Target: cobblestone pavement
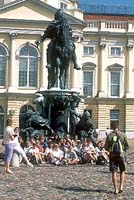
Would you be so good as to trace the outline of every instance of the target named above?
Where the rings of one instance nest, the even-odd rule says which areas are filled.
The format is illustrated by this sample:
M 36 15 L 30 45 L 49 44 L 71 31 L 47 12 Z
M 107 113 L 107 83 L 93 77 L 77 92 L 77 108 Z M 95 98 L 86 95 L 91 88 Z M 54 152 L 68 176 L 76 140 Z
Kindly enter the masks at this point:
M 126 179 L 123 193 L 118 195 L 113 195 L 113 188 L 111 180 L 111 174 L 109 170 L 108 166 L 95 166 L 97 165 L 91 166 L 90 164 L 71 166 L 54 166 L 45 164 L 31 168 L 22 165 L 18 168 L 12 168 L 14 174 L 6 174 L 4 171 L 4 165 L 2 162 L 0 165 L 0 198 L 3 200 L 91 200 L 112 200 L 116 199 L 121 200 L 134 200 L 134 163 L 128 164 L 127 166 Z M 130 148 L 129 153 L 133 153 L 128 156 L 128 161 L 134 161 L 134 146 Z

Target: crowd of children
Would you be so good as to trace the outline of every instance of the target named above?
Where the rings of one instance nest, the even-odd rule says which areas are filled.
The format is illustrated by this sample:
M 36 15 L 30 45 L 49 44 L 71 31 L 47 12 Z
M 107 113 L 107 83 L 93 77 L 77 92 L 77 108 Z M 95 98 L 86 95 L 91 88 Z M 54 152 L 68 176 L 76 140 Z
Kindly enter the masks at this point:
M 52 138 L 46 138 L 42 133 L 36 141 L 34 137 L 29 138 L 25 143 L 25 144 L 22 143 L 24 151 L 30 163 L 37 165 L 46 163 L 56 165 L 73 165 L 89 163 L 94 164 L 105 164 L 109 162 L 108 152 L 104 149 L 104 145 L 102 141 L 98 141 L 94 147 L 90 139 L 91 138 L 86 138 L 83 142 L 78 139 L 77 135 L 72 139 L 71 139 L 69 134 L 67 134 L 65 138 L 58 138 L 57 136 Z

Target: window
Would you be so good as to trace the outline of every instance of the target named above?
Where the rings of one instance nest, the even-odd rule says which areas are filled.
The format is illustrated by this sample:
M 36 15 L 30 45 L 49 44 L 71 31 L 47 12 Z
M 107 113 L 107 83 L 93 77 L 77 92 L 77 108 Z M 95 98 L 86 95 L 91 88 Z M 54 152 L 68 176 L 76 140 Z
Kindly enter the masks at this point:
M 0 86 L 5 86 L 6 84 L 6 72 L 7 58 L 7 52 L 5 48 L 1 45 L 0 46 Z
M 93 71 L 83 71 L 83 92 L 84 96 L 93 96 Z
M 119 124 L 120 111 L 118 110 L 110 110 L 110 127 L 111 129 L 111 125 L 113 122 L 117 122 L 115 123 Z
M 4 5 L 4 0 L 0 0 L 0 5 Z
M 112 97 L 120 97 L 121 95 L 122 93 L 123 95 L 123 87 L 122 89 L 123 83 L 122 84 L 123 78 L 122 79 L 123 74 L 123 66 L 120 65 L 116 63 L 108 67 L 109 71 L 109 96 Z
M 111 95 L 109 96 L 113 96 L 114 98 L 114 96 L 119 97 L 120 95 L 120 72 L 111 72 L 110 74 L 111 78 L 110 76 L 111 80 L 110 86 L 111 88 Z
M 83 52 L 84 50 L 83 54 L 84 52 L 84 55 L 94 55 L 94 47 L 90 47 L 84 46 Z
M 120 57 L 121 55 L 121 47 L 111 47 L 110 52 L 110 56 L 115 57 Z
M 63 9 L 67 9 L 67 4 L 66 4 L 62 2 L 60 4 L 60 8 Z
M 84 96 L 93 96 L 95 92 L 94 90 L 95 88 L 95 69 L 96 65 L 94 63 L 88 62 L 86 63 L 84 63 L 82 68 L 83 72 L 83 92 Z
M 27 44 L 20 50 L 19 55 L 19 87 L 37 87 L 38 68 L 38 53 L 36 49 L 28 44 Z
M 4 110 L 0 105 L 0 137 L 3 136 L 4 128 Z

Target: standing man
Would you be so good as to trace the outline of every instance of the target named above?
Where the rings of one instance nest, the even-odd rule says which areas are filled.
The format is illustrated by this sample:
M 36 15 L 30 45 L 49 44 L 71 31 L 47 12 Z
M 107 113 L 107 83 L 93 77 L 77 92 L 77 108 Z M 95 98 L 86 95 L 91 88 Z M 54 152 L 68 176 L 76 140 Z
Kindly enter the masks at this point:
M 111 131 L 109 127 L 108 126 L 105 132 L 106 138 L 107 136 Z
M 113 131 L 107 136 L 105 144 L 105 148 L 108 152 L 109 151 L 110 169 L 110 170 L 112 173 L 112 180 L 114 188 L 114 194 L 122 193 L 123 191 L 124 182 L 125 178 L 125 152 L 129 147 L 129 146 L 126 135 L 123 133 L 119 131 L 119 125 L 115 122 L 111 124 L 111 127 Z M 117 177 L 118 167 L 120 171 L 120 186 L 118 191 L 117 178 Z

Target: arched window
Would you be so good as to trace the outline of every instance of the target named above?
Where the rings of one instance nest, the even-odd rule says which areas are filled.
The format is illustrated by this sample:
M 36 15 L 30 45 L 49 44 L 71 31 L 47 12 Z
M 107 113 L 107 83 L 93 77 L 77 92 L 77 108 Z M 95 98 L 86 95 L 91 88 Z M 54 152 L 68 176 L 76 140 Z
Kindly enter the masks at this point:
M 7 55 L 7 50 L 1 43 L 0 45 L 0 86 L 5 86 L 6 84 L 6 73 L 7 59 L 8 53 Z
M 23 47 L 22 47 L 19 53 L 19 87 L 37 87 L 38 68 L 38 53 L 36 49 L 37 48 L 35 48 L 29 44 L 27 44 Z
M 29 105 L 25 105 L 20 109 L 19 120 L 19 128 L 22 129 L 26 128 L 26 122 L 23 115 L 25 113 L 29 110 L 35 111 L 33 107 Z
M 3 136 L 4 128 L 4 110 L 0 105 L 0 136 Z

